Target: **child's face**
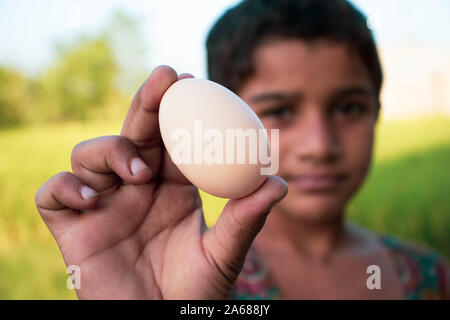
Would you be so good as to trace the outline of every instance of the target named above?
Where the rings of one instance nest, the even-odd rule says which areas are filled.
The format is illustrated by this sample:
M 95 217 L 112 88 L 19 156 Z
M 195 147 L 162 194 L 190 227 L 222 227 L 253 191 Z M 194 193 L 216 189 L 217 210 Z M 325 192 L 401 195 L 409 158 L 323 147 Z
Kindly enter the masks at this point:
M 255 51 L 254 60 L 255 72 L 244 84 L 238 93 L 253 109 L 261 119 L 266 129 L 279 129 L 279 154 L 280 168 L 278 174 L 288 182 L 290 192 L 277 208 L 289 215 L 315 222 L 319 222 L 336 218 L 341 214 L 348 200 L 362 183 L 370 166 L 375 124 L 377 117 L 377 97 L 366 69 L 358 57 L 343 44 L 319 41 L 313 43 L 296 40 L 278 40 L 261 46 Z

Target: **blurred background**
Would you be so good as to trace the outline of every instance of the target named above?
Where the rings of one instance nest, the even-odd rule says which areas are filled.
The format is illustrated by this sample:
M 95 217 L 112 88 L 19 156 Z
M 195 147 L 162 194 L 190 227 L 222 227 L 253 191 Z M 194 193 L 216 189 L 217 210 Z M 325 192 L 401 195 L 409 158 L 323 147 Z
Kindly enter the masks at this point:
M 155 66 L 166 63 L 180 72 L 190 72 L 198 78 L 206 78 L 205 39 L 210 27 L 225 10 L 239 2 L 234 0 L 159 1 L 155 0 L 101 1 L 74 0 L 0 1 L 0 299 L 76 299 L 74 291 L 66 288 L 66 270 L 58 248 L 35 208 L 34 194 L 45 181 L 58 172 L 70 170 L 70 154 L 73 147 L 82 140 L 119 133 L 133 95 Z M 429 246 L 450 257 L 450 2 L 445 0 L 352 0 L 368 17 L 379 48 L 385 75 L 382 97 L 382 114 L 377 130 L 374 165 L 365 185 L 349 206 L 349 219 L 375 231 L 392 234 Z M 226 201 L 202 193 L 208 225 L 213 225 Z

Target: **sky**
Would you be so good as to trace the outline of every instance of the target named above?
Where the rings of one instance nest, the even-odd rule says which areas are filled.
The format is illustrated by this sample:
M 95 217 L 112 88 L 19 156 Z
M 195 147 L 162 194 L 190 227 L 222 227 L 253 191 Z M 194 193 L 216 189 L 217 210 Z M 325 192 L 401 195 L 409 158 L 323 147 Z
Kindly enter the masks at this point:
M 0 64 L 17 68 L 29 74 L 36 74 L 50 64 L 54 57 L 53 44 L 57 41 L 74 38 L 79 33 L 92 33 L 101 28 L 115 9 L 120 8 L 138 20 L 147 47 L 146 65 L 142 67 L 150 69 L 159 64 L 167 64 L 182 72 L 190 72 L 199 77 L 206 77 L 204 43 L 208 30 L 224 10 L 238 3 L 238 0 L 166 0 L 162 1 L 154 0 L 41 0 L 37 1 L 23 0 L 0 0 Z M 427 46 L 445 47 L 450 48 L 450 0 L 353 0 L 351 1 L 369 17 L 369 22 L 379 46 L 397 43 L 416 43 Z

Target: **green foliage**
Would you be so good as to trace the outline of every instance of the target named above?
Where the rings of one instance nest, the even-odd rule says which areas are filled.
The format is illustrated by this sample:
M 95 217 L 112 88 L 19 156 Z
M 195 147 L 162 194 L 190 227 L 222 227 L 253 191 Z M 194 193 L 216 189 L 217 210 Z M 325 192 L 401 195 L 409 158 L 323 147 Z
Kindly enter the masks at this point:
M 435 249 L 450 258 L 450 198 L 447 194 L 450 189 L 450 129 L 450 119 L 442 117 L 430 117 L 417 120 L 405 120 L 381 123 L 377 129 L 373 167 L 360 191 L 351 202 L 348 209 L 348 215 L 349 219 L 361 225 L 380 233 L 392 234 L 408 240 L 421 243 Z
M 114 101 L 123 101 L 123 95 L 117 86 L 118 67 L 112 50 L 107 40 L 102 37 L 80 37 L 71 45 L 60 46 L 58 57 L 52 66 L 45 70 L 41 76 L 36 79 L 29 79 L 19 72 L 0 67 L 0 127 L 22 124 L 40 123 L 58 120 L 85 120 L 106 112 L 108 108 L 116 107 Z
M 42 115 L 51 120 L 87 120 L 90 110 L 105 108 L 110 97 L 116 92 L 115 81 L 117 74 L 117 66 L 112 52 L 106 39 L 87 38 L 82 37 L 74 45 L 63 50 L 59 59 L 54 66 L 44 73 L 41 80 L 40 102 L 39 109 Z
M 50 66 L 46 69 L 36 78 L 31 79 L 17 71 L 0 67 L 0 128 L 19 124 L 42 123 L 57 121 L 85 120 L 100 118 L 106 118 L 115 119 L 123 114 L 128 108 L 130 95 L 134 93 L 148 74 L 143 67 L 145 60 L 145 50 L 136 19 L 119 10 L 112 15 L 102 30 L 95 34 L 87 35 L 79 35 L 73 39 L 65 39 L 55 45 L 56 57 Z
M 106 26 L 104 36 L 111 47 L 118 65 L 119 72 L 117 82 L 119 87 L 125 92 L 129 94 L 134 94 L 136 90 L 148 76 L 148 70 L 142 69 L 146 62 L 146 54 L 147 48 L 145 47 L 142 34 L 139 28 L 139 18 L 125 14 L 122 10 L 113 12 Z
M 18 72 L 5 68 L 0 67 L 0 127 L 15 125 L 29 120 L 31 111 L 31 101 L 32 99 L 31 94 L 32 84 L 28 79 Z
M 450 143 L 436 147 L 432 147 L 424 152 L 416 152 L 377 165 L 369 176 L 366 183 L 349 207 L 349 218 L 354 222 L 380 233 L 394 234 L 402 238 L 421 243 L 440 250 L 442 254 L 450 258 L 450 218 L 449 214 L 450 206 L 450 198 L 447 194 L 450 189 Z

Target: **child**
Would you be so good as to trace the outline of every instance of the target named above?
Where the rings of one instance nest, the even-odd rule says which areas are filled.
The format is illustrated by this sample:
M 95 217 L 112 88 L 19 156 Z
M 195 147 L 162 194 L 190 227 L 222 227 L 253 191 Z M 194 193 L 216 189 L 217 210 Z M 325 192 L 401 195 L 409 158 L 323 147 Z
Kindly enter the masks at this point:
M 370 166 L 375 127 L 380 107 L 379 99 L 382 80 L 382 72 L 374 41 L 364 16 L 346 1 L 311 0 L 273 1 L 256 0 L 244 2 L 225 13 L 212 29 L 207 40 L 209 77 L 239 94 L 259 116 L 266 129 L 278 128 L 280 132 L 280 175 L 289 184 L 289 193 L 281 203 L 275 207 L 255 241 L 234 291 L 235 298 L 386 298 L 390 299 L 415 298 L 442 298 L 448 295 L 448 278 L 443 261 L 438 255 L 391 237 L 378 235 L 344 222 L 345 206 L 361 185 Z M 369 266 L 380 267 L 380 289 L 369 290 L 365 280 L 371 275 L 366 272 Z
M 36 206 L 59 245 L 66 264 L 80 266 L 83 287 L 77 290 L 78 298 L 118 298 L 211 299 L 215 298 L 364 299 L 448 298 L 448 277 L 444 261 L 435 253 L 387 236 L 383 237 L 345 222 L 345 206 L 361 185 L 370 167 L 375 127 L 380 106 L 379 99 L 382 75 L 375 44 L 362 14 L 344 0 L 247 0 L 227 12 L 212 29 L 207 41 L 209 74 L 211 79 L 226 86 L 241 96 L 260 117 L 266 129 L 279 128 L 280 177 L 272 176 L 250 196 L 229 201 L 214 227 L 207 229 L 204 223 L 198 190 L 186 180 L 169 159 L 158 134 L 157 113 L 161 96 L 172 83 L 189 75 L 177 75 L 171 68 L 163 66 L 156 69 L 135 96 L 120 136 L 101 137 L 78 144 L 72 154 L 73 173 L 61 173 L 51 178 L 36 193 Z

